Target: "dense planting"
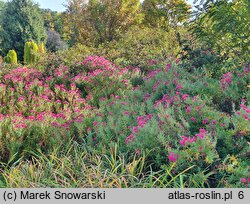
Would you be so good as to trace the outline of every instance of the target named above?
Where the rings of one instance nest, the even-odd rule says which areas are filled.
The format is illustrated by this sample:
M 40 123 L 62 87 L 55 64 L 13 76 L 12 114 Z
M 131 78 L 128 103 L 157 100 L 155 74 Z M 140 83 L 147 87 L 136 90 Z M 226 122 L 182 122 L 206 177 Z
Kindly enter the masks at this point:
M 152 183 L 156 186 L 163 187 L 169 186 L 198 187 L 241 187 L 248 186 L 249 172 L 249 137 L 250 125 L 249 88 L 250 70 L 248 66 L 240 67 L 237 72 L 230 72 L 221 76 L 219 81 L 200 74 L 191 74 L 184 70 L 178 61 L 170 59 L 161 64 L 147 66 L 152 70 L 146 73 L 137 68 L 128 67 L 122 68 L 102 57 L 94 56 L 89 56 L 75 68 L 59 67 L 51 75 L 40 72 L 35 69 L 23 67 L 1 73 L 0 94 L 1 107 L 0 112 L 1 142 L 0 155 L 3 171 L 2 185 L 15 186 L 30 186 L 29 181 L 43 177 L 46 170 L 41 175 L 21 174 L 13 181 L 13 168 L 17 171 L 24 171 L 28 168 L 36 169 L 50 161 L 50 154 L 57 154 L 58 160 L 62 157 L 67 160 L 66 169 L 81 161 L 78 171 L 67 182 L 66 186 L 79 186 L 88 178 L 81 178 L 79 183 L 73 183 L 84 173 L 80 170 L 83 164 L 86 171 L 95 171 L 93 167 L 88 167 L 88 160 L 95 160 L 100 174 L 106 169 L 109 173 L 108 178 L 123 177 L 122 183 L 112 184 L 112 180 L 105 180 L 106 183 L 94 182 L 85 186 L 104 187 L 119 186 L 123 187 L 138 186 L 150 187 Z M 69 147 L 73 141 L 73 146 L 68 151 L 75 149 L 73 154 L 62 155 L 61 150 Z M 15 168 L 16 162 L 22 157 L 23 161 L 32 159 L 31 167 L 21 162 Z M 50 186 L 61 186 L 60 182 L 47 176 L 52 180 Z M 40 186 L 49 185 L 40 180 L 31 185 Z M 60 169 L 62 175 L 68 174 L 66 170 Z M 57 168 L 55 162 L 53 158 L 52 168 Z M 142 184 L 135 184 L 137 180 L 141 180 Z M 27 181 L 21 184 L 18 179 Z
M 0 187 L 129 187 L 164 188 L 175 187 L 179 188 L 194 187 L 202 188 L 217 187 L 250 187 L 250 105 L 249 28 L 250 0 L 194 0 L 192 6 L 183 0 L 67 0 L 65 11 L 59 12 L 41 8 L 33 0 L 0 0 Z

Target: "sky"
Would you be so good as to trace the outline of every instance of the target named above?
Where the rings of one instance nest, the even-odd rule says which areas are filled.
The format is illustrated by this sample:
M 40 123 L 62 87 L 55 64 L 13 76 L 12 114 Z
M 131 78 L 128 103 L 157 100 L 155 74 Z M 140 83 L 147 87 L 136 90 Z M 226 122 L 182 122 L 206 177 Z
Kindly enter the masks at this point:
M 35 2 L 39 3 L 40 7 L 43 8 L 48 8 L 54 11 L 64 11 L 66 9 L 64 5 L 63 7 L 63 4 L 66 4 L 67 1 L 65 0 L 32 0 Z
M 54 11 L 63 11 L 65 10 L 65 6 L 64 8 L 63 4 L 66 4 L 67 1 L 65 0 L 33 0 L 38 3 L 39 3 L 40 7 L 43 8 L 48 8 Z M 192 4 L 193 0 L 185 0 L 188 2 L 191 4 Z M 142 1 L 144 0 L 140 0 Z

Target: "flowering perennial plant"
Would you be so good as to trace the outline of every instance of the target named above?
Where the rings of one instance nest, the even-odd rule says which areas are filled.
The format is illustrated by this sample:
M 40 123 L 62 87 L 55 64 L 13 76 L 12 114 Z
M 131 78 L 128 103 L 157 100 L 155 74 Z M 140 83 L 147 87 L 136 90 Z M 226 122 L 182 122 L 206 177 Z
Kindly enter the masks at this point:
M 6 162 L 15 155 L 25 155 L 30 150 L 38 149 L 45 153 L 51 151 L 57 146 L 66 144 L 71 140 L 82 144 L 89 150 L 109 155 L 113 151 L 127 162 L 136 166 L 136 159 L 143 157 L 149 166 L 140 169 L 145 174 L 152 170 L 156 172 L 162 171 L 170 173 L 172 178 L 182 172 L 188 171 L 189 176 L 183 177 L 185 184 L 189 185 L 199 177 L 203 178 L 202 185 L 220 185 L 224 182 L 229 188 L 237 182 L 237 186 L 249 185 L 249 173 L 246 169 L 249 164 L 247 158 L 249 154 L 250 111 L 249 102 L 250 95 L 247 86 L 249 82 L 249 69 L 245 66 L 242 71 L 225 73 L 220 80 L 213 79 L 206 76 L 193 75 L 182 69 L 178 59 L 169 59 L 163 66 L 157 65 L 157 60 L 153 60 L 148 63 L 156 69 L 148 72 L 142 72 L 139 68 L 127 67 L 119 67 L 103 57 L 95 56 L 89 56 L 74 69 L 63 66 L 56 68 L 52 74 L 41 72 L 31 68 L 22 67 L 0 74 L 0 160 Z M 112 155 L 111 164 L 116 163 L 117 155 Z M 214 184 L 214 177 L 223 180 L 223 182 Z M 136 167 L 129 166 L 126 171 L 132 172 Z M 131 83 L 139 79 L 143 81 L 140 83 Z M 116 169 L 111 171 L 119 171 L 120 167 Z M 164 177 L 168 181 L 169 175 Z

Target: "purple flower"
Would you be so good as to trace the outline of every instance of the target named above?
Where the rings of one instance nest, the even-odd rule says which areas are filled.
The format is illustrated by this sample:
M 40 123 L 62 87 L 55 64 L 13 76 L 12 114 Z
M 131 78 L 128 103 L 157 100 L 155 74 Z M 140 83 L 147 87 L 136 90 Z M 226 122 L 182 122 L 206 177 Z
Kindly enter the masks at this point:
M 174 153 L 175 152 L 170 152 L 168 156 L 169 161 L 172 162 L 176 162 L 177 160 L 180 156 Z
M 243 183 L 247 183 L 247 179 L 246 178 L 242 178 L 239 180 Z
M 202 122 L 204 124 L 206 124 L 210 121 L 208 119 L 204 119 Z

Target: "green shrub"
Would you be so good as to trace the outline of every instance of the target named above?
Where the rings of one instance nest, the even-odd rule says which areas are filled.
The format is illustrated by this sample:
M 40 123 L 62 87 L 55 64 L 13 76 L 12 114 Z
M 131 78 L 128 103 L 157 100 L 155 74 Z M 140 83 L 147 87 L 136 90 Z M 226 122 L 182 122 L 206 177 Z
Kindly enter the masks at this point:
M 17 64 L 17 52 L 16 54 L 15 50 L 10 50 L 7 55 L 4 59 L 5 62 L 9 64 L 13 64 L 13 65 Z
M 215 177 L 222 179 L 224 174 L 228 176 L 227 186 L 234 186 L 237 179 L 237 186 L 241 186 L 240 182 L 240 178 L 247 175 L 246 171 L 235 173 L 246 166 L 248 162 L 247 157 L 249 153 L 247 143 L 249 140 L 249 126 L 248 122 L 249 114 L 249 108 L 245 105 L 237 105 L 233 108 L 237 111 L 242 106 L 241 113 L 231 112 L 232 117 L 222 109 L 217 108 L 218 101 L 211 100 L 209 96 L 229 98 L 236 103 L 240 98 L 245 98 L 246 89 L 239 90 L 235 86 L 240 86 L 241 80 L 247 80 L 247 75 L 241 77 L 235 77 L 227 88 L 234 87 L 235 92 L 224 90 L 222 85 L 223 81 L 205 79 L 199 76 L 193 76 L 180 67 L 173 64 L 166 66 L 171 69 L 165 72 L 165 68 L 151 72 L 144 78 L 144 82 L 138 89 L 125 91 L 119 96 L 114 96 L 100 103 L 100 113 L 93 123 L 93 130 L 89 132 L 88 141 L 90 146 L 95 146 L 98 151 L 108 154 L 108 149 L 113 147 L 118 143 L 120 153 L 128 155 L 136 154 L 140 155 L 144 153 L 146 157 L 146 162 L 152 164 L 151 168 L 155 171 L 162 169 L 163 170 L 173 163 L 172 171 L 177 172 L 182 172 L 186 169 L 190 168 L 188 172 L 191 178 L 199 179 L 199 175 L 208 175 L 206 179 L 201 182 L 203 187 L 214 186 L 220 186 L 220 183 L 213 182 L 214 174 L 215 170 L 219 172 Z M 235 157 L 238 163 L 232 169 L 230 161 L 226 166 L 228 169 L 227 173 L 217 164 L 225 160 L 228 155 Z M 197 185 L 187 178 L 185 179 L 186 185 Z M 195 79 L 197 83 L 191 86 Z M 245 82 L 243 86 L 247 86 Z M 237 96 L 237 100 L 233 99 Z
M 43 42 L 39 44 L 38 47 L 38 53 L 40 54 L 44 54 L 45 52 L 45 46 Z
M 10 55 L 9 57 L 8 55 L 4 57 L 4 62 L 8 64 L 10 64 L 11 58 L 10 60 Z
M 0 186 L 29 186 L 30 181 L 38 181 L 33 185 L 57 187 L 61 185 L 67 187 L 75 187 L 84 183 L 86 187 L 190 187 L 244 187 L 245 183 L 240 180 L 249 176 L 249 151 L 250 133 L 249 79 L 250 70 L 248 64 L 242 69 L 222 74 L 217 79 L 198 69 L 190 73 L 173 57 L 164 62 L 146 67 L 147 72 L 143 73 L 138 69 L 130 67 L 122 68 L 99 56 L 89 56 L 79 64 L 68 67 L 64 65 L 41 73 L 34 69 L 20 68 L 13 70 L 0 70 L 0 76 L 2 80 L 0 87 L 0 103 L 3 104 L 0 109 L 0 155 L 4 168 L 3 174 L 0 178 Z M 66 148 L 70 141 L 84 149 L 71 151 Z M 57 178 L 50 172 L 55 171 L 61 171 Z M 40 168 L 45 174 L 33 174 Z M 102 172 L 110 172 L 109 176 L 104 178 L 99 175 L 108 175 Z M 33 152 L 37 150 L 41 153 L 33 157 Z M 11 181 L 17 171 L 15 183 Z M 32 166 L 25 165 L 32 159 Z M 61 145 L 60 152 L 54 149 Z M 61 169 L 61 160 L 66 161 Z M 110 183 L 111 176 L 117 178 Z M 123 177 L 122 182 L 115 176 Z M 99 169 L 95 175 L 93 169 Z M 97 158 L 98 164 L 92 159 Z M 62 58 L 59 63 L 65 63 Z M 63 177 L 64 184 L 60 182 Z M 19 158 L 20 164 L 16 165 Z
M 130 66 L 139 67 L 144 69 L 148 69 L 150 64 L 156 64 L 163 61 L 168 58 L 171 54 L 175 56 L 180 52 L 180 48 L 178 44 L 176 36 L 173 30 L 169 30 L 169 33 L 157 28 L 153 30 L 147 27 L 143 28 L 134 27 L 123 36 L 119 41 L 115 42 L 111 42 L 110 44 L 102 46 L 97 50 L 97 55 L 102 55 L 117 64 L 124 66 Z
M 38 45 L 33 41 L 29 41 L 31 42 L 26 42 L 24 48 L 24 63 L 27 64 L 33 64 L 37 62 L 38 58 Z
M 54 53 L 46 52 L 48 53 L 39 54 L 39 56 L 38 60 L 35 65 L 37 69 L 38 69 L 45 72 L 50 75 L 51 74 L 53 74 L 55 69 L 61 66 L 66 66 L 73 72 L 74 72 L 78 73 L 82 71 L 81 68 L 81 63 L 88 55 L 92 54 L 92 48 L 90 48 L 84 45 L 79 44 L 67 49 L 61 50 Z

